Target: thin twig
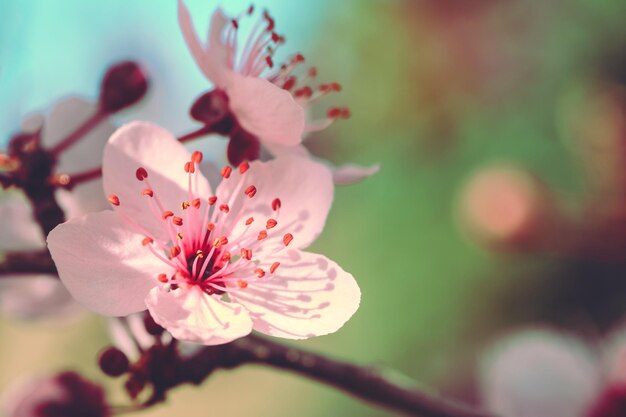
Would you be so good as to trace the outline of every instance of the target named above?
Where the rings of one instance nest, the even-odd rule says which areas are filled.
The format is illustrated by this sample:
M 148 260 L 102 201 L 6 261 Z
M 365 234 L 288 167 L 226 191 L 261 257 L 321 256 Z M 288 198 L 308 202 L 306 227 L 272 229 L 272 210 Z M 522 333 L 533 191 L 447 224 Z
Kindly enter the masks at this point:
M 30 252 L 11 252 L 6 254 L 0 263 L 0 278 L 4 276 L 20 274 L 36 274 L 43 273 L 56 275 L 56 268 L 52 259 L 48 251 L 43 249 L 42 251 Z

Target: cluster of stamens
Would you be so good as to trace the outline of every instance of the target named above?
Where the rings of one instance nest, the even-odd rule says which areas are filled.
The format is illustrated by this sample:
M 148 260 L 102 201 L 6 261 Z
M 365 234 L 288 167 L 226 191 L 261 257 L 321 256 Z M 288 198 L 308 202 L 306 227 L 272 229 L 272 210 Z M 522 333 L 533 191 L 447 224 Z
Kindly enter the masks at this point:
M 285 42 L 285 38 L 275 32 L 275 20 L 265 11 L 257 21 L 246 41 L 243 50 L 237 55 L 237 35 L 242 17 L 251 16 L 254 12 L 253 5 L 248 10 L 232 20 L 225 34 L 225 40 L 229 53 L 229 60 L 233 69 L 244 75 L 257 77 L 262 76 L 281 88 L 290 92 L 296 101 L 303 106 L 307 106 L 328 94 L 340 92 L 342 88 L 340 84 L 336 82 L 319 84 L 316 88 L 311 86 L 317 75 L 317 70 L 314 66 L 305 70 L 301 69 L 305 62 L 304 56 L 298 52 L 286 62 L 276 69 L 273 60 L 273 56 L 278 47 Z M 351 114 L 347 107 L 330 107 L 326 113 L 326 119 L 309 124 L 307 131 L 326 129 L 335 119 L 348 119 Z
M 292 242 L 293 234 L 278 231 L 281 200 L 276 197 L 270 204 L 273 215 L 263 223 L 245 215 L 247 204 L 258 194 L 254 184 L 248 184 L 246 172 L 251 168 L 247 162 L 243 162 L 238 168 L 240 174 L 238 182 L 229 195 L 211 196 L 204 199 L 197 195 L 199 170 L 198 166 L 202 159 L 201 152 L 195 152 L 183 168 L 189 177 L 188 186 L 188 199 L 180 203 L 178 214 L 163 206 L 156 190 L 150 185 L 148 171 L 140 166 L 134 175 L 145 187 L 138 192 L 146 199 L 150 215 L 156 217 L 169 239 L 160 239 L 141 226 L 141 219 L 133 219 L 123 210 L 124 204 L 117 195 L 111 195 L 107 198 L 119 215 L 135 230 L 145 236 L 141 243 L 159 260 L 176 272 L 170 274 L 162 273 L 155 277 L 166 291 L 197 285 L 207 294 L 222 294 L 232 290 L 245 289 L 251 279 L 269 279 L 281 263 L 273 262 L 267 270 L 259 266 L 260 260 L 257 256 L 267 239 L 275 233 L 283 234 L 281 244 L 272 244 L 269 250 L 262 252 L 263 260 L 269 260 Z M 231 181 L 232 167 L 226 166 L 220 171 L 224 181 Z

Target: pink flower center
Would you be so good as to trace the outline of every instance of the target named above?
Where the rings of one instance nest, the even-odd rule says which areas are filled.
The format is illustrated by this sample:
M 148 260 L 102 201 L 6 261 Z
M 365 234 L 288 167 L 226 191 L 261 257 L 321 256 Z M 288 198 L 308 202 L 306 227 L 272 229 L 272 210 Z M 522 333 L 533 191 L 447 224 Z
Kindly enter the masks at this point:
M 146 199 L 146 215 L 156 217 L 167 239 L 158 238 L 143 227 L 141 219 L 132 218 L 124 210 L 123 202 L 115 195 L 109 195 L 109 201 L 118 213 L 133 229 L 146 236 L 141 243 L 161 262 L 175 271 L 174 273 L 161 273 L 155 278 L 165 290 L 198 286 L 207 294 L 223 294 L 230 291 L 245 290 L 250 280 L 263 279 L 266 275 L 274 273 L 279 266 L 279 262 L 271 262 L 272 257 L 289 245 L 293 238 L 291 233 L 282 234 L 282 239 L 269 239 L 275 232 L 280 218 L 281 200 L 276 197 L 270 205 L 272 216 L 260 220 L 246 215 L 248 205 L 257 193 L 257 188 L 248 178 L 249 163 L 245 162 L 238 166 L 240 175 L 238 180 L 231 179 L 232 167 L 226 166 L 220 171 L 224 181 L 237 181 L 231 192 L 224 195 L 201 198 L 198 193 L 199 164 L 202 160 L 202 153 L 196 151 L 183 167 L 188 176 L 188 199 L 181 201 L 178 208 L 164 206 L 155 189 L 150 184 L 148 171 L 140 166 L 136 171 L 136 179 L 144 184 L 141 193 Z M 260 264 L 271 266 L 264 269 Z

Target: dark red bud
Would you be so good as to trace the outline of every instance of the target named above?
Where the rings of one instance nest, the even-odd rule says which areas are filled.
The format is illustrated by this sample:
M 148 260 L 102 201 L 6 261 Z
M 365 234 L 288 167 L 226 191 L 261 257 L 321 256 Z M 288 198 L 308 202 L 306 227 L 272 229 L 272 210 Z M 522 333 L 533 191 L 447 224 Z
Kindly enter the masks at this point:
M 100 108 L 107 113 L 113 113 L 121 110 L 136 103 L 143 98 L 147 91 L 149 83 L 146 74 L 137 63 L 130 61 L 125 61 L 114 65 L 108 69 L 103 79 L 101 84 L 99 100 Z
M 125 354 L 120 350 L 111 346 L 102 351 L 99 356 L 98 361 L 101 370 L 107 375 L 113 377 L 121 376 L 129 370 L 129 361 Z
M 163 333 L 165 329 L 155 322 L 151 315 L 149 313 L 145 313 L 144 318 L 144 326 L 147 332 L 152 335 L 154 336 L 158 336 L 162 334 Z
M 220 90 L 212 90 L 198 97 L 192 105 L 190 112 L 192 118 L 207 125 L 214 125 L 222 121 L 230 112 L 228 104 L 228 97 L 224 91 Z

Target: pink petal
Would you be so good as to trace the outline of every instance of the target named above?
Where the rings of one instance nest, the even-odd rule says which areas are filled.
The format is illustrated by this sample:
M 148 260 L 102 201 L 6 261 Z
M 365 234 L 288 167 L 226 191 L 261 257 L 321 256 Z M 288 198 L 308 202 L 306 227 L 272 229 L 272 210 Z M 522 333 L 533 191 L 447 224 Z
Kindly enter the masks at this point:
M 249 281 L 247 288 L 234 292 L 231 297 L 248 309 L 256 330 L 269 335 L 291 339 L 300 339 L 332 333 L 338 330 L 357 310 L 360 300 L 360 290 L 352 275 L 346 272 L 335 263 L 322 255 L 294 250 L 289 250 L 258 265 L 266 271 L 266 275 L 262 278 Z M 271 264 L 275 262 L 281 262 L 273 274 L 269 272 Z
M 120 316 L 144 310 L 145 306 L 144 300 L 149 290 L 156 285 L 158 274 L 172 272 L 142 245 L 143 236 L 130 231 L 128 226 L 113 211 L 104 211 L 72 219 L 56 227 L 48 236 L 48 246 L 56 265 L 61 279 L 73 297 L 84 306 L 103 315 Z
M 228 19 L 219 8 L 215 11 L 212 17 L 209 32 L 209 37 L 208 44 L 205 50 L 194 28 L 192 19 L 188 9 L 182 0 L 178 0 L 178 18 L 182 33 L 186 43 L 196 63 L 207 79 L 211 81 L 219 88 L 224 88 L 225 84 L 225 74 L 228 70 L 227 63 L 227 49 L 221 39 L 223 31 L 229 23 Z
M 219 300 L 217 295 L 213 296 L 205 293 L 196 285 L 189 288 L 181 288 L 167 292 L 155 287 L 149 294 L 145 301 L 151 314 L 155 321 L 169 331 L 176 339 L 208 345 L 217 345 L 226 343 L 249 334 L 252 329 L 252 323 L 245 309 L 234 303 L 227 303 Z
M 483 364 L 482 387 L 485 404 L 489 410 L 497 415 L 508 416 L 558 417 L 584 416 L 601 388 L 601 376 L 595 359 L 587 348 L 577 340 L 544 330 L 532 330 L 521 332 L 498 343 L 486 356 Z
M 305 122 L 304 109 L 295 102 L 291 94 L 268 81 L 264 79 L 255 77 L 245 77 L 234 72 L 229 74 L 229 82 L 226 91 L 228 95 L 230 108 L 243 128 L 260 139 L 262 143 L 267 142 L 288 145 L 298 145 L 301 141 Z
M 185 163 L 191 160 L 191 154 L 176 139 L 172 134 L 156 125 L 140 122 L 132 122 L 118 129 L 110 139 L 104 151 L 103 174 L 104 188 L 107 196 L 113 194 L 119 197 L 120 203 L 119 209 L 157 237 L 167 238 L 159 212 L 155 216 L 149 205 L 159 199 L 164 209 L 180 214 L 182 202 L 189 200 L 188 184 L 189 174 L 184 171 Z M 136 178 L 136 172 L 139 167 L 145 168 L 148 174 L 148 180 L 154 193 L 154 199 L 151 203 L 148 197 L 142 195 L 142 191 L 148 186 Z M 196 194 L 200 197 L 211 196 L 211 190 L 208 182 L 201 173 L 197 172 L 198 188 Z
M 333 173 L 333 180 L 336 185 L 348 185 L 356 183 L 364 179 L 377 173 L 381 169 L 379 164 L 372 165 L 368 167 L 352 164 L 347 164 L 337 167 L 333 165 L 328 161 L 313 156 L 304 145 L 288 146 L 273 144 L 264 144 L 269 152 L 276 157 L 287 155 L 296 155 L 309 158 L 325 164 Z
M 37 249 L 41 249 L 46 245 L 41 231 L 33 219 L 32 214 L 32 210 L 28 201 L 21 191 L 4 191 L 0 190 L 0 219 L 3 219 L 0 229 L 0 251 L 13 251 Z
M 29 275 L 21 274 L 13 276 L 6 276 L 0 279 L 0 311 L 6 316 L 24 320 L 61 317 L 74 313 L 78 313 L 81 309 L 74 301 L 57 276 L 43 274 L 37 275 Z
M 246 228 L 245 220 L 250 217 L 256 219 L 251 231 L 264 229 L 266 220 L 273 217 L 279 224 L 268 232 L 268 237 L 262 245 L 262 251 L 270 250 L 277 245 L 282 245 L 283 236 L 290 232 L 294 237 L 291 247 L 304 248 L 314 241 L 323 229 L 332 201 L 334 188 L 330 171 L 323 165 L 304 158 L 296 157 L 284 157 L 267 162 L 256 161 L 250 164 L 250 168 L 245 174 L 243 189 L 253 184 L 257 190 L 256 195 L 246 203 L 245 209 L 238 217 L 232 216 L 227 219 L 239 219 L 230 236 L 238 236 Z M 220 184 L 217 191 L 218 201 L 226 201 L 239 182 L 240 176 L 239 170 L 233 170 L 231 177 Z M 239 213 L 242 203 L 248 199 L 243 190 L 239 190 L 240 196 L 229 210 L 234 213 Z M 276 198 L 280 198 L 281 206 L 279 212 L 272 211 L 272 203 Z

